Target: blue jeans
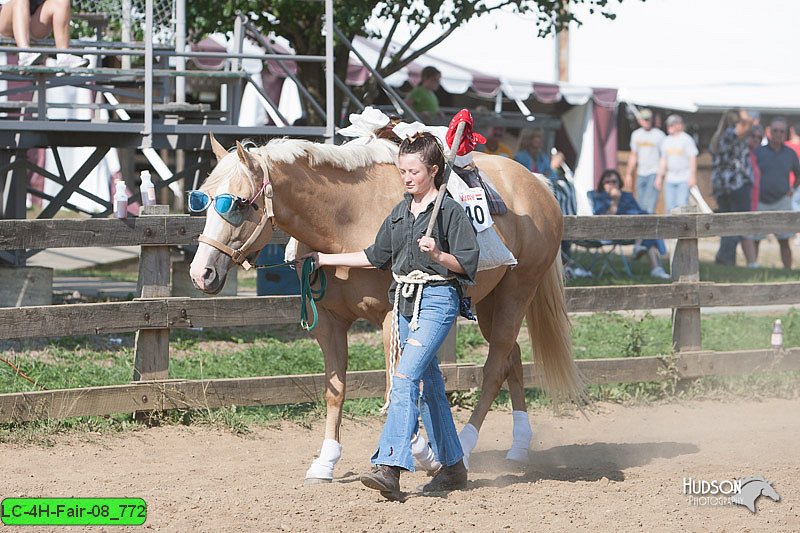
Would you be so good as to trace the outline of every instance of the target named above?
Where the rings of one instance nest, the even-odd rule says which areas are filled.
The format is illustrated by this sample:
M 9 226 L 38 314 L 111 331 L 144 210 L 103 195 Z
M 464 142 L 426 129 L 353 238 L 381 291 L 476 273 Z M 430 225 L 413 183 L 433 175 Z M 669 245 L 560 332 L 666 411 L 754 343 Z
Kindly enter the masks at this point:
M 437 459 L 446 467 L 455 464 L 462 459 L 463 454 L 445 392 L 445 385 L 438 365 L 437 352 L 450 330 L 458 314 L 458 295 L 454 286 L 425 286 L 420 306 L 419 327 L 416 331 L 409 331 L 410 317 L 399 315 L 399 336 L 402 353 L 393 376 L 389 410 L 377 448 L 371 459 L 372 464 L 395 466 L 414 472 L 414 462 L 411 451 L 411 437 L 419 428 L 420 410 L 430 444 Z M 423 392 L 420 398 L 419 385 L 421 379 L 424 384 Z
M 662 239 L 646 239 L 641 242 L 641 246 L 644 246 L 645 248 L 656 247 L 658 252 L 661 256 L 665 255 L 667 251 L 665 243 Z
M 687 182 L 667 183 L 666 181 L 663 186 L 665 197 L 665 214 L 672 214 L 673 209 L 685 206 L 688 204 L 689 192 L 689 187 Z
M 655 188 L 655 184 L 656 174 L 638 175 L 635 185 L 636 198 L 639 205 L 651 215 L 655 212 L 659 194 L 659 190 Z

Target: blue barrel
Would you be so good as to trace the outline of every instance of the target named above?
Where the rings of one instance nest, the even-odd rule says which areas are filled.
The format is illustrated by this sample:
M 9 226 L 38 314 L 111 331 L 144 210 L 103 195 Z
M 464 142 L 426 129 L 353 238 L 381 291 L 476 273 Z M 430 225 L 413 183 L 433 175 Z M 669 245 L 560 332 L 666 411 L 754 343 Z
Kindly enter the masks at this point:
M 288 266 L 273 268 L 262 268 L 257 270 L 257 295 L 261 296 L 272 295 L 300 295 L 300 289 L 299 280 L 295 270 Z M 257 264 L 278 264 L 284 262 L 284 256 L 285 246 L 280 244 L 268 244 L 259 254 L 257 260 Z

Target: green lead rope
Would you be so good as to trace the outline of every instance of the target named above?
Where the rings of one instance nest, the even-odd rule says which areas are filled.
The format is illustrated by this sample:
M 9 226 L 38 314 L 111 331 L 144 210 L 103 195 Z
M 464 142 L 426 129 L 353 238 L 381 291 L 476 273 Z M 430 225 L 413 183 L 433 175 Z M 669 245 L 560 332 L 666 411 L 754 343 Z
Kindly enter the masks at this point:
M 318 314 L 315 302 L 321 300 L 324 296 L 326 290 L 327 282 L 326 276 L 324 271 L 314 269 L 314 261 L 309 257 L 303 262 L 301 274 L 301 309 L 300 324 L 303 329 L 310 332 L 316 327 L 318 320 Z M 308 324 L 308 318 L 307 307 L 311 307 L 313 318 L 312 323 Z M 315 290 L 311 286 L 316 284 L 319 279 L 320 284 L 320 288 Z

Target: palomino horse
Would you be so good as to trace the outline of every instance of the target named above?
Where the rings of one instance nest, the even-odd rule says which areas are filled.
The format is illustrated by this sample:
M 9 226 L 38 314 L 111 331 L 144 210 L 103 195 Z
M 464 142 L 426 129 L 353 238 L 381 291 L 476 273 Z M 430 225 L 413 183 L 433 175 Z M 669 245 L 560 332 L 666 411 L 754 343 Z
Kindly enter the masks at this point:
M 404 188 L 395 165 L 398 148 L 389 141 L 375 139 L 365 144 L 325 145 L 302 140 L 281 139 L 248 151 L 240 144 L 230 154 L 212 137 L 212 147 L 219 162 L 202 187 L 212 198 L 225 193 L 236 195 L 246 220 L 238 227 L 228 223 L 213 208 L 208 209 L 207 220 L 190 273 L 196 287 L 208 293 L 219 292 L 234 261 L 242 265 L 244 258 L 257 252 L 271 239 L 274 224 L 312 249 L 330 253 L 357 251 L 371 245 L 382 221 L 402 197 Z M 475 162 L 487 173 L 509 208 L 507 214 L 495 218 L 495 228 L 519 262 L 513 269 L 503 267 L 479 272 L 477 284 L 468 291 L 476 307 L 480 330 L 489 343 L 480 398 L 461 437 L 466 459 L 475 446 L 479 429 L 504 381 L 508 380 L 515 417 L 514 440 L 508 458 L 527 462 L 531 433 L 525 406 L 520 348 L 516 341 L 523 319 L 527 321 L 537 371 L 542 371 L 546 390 L 575 399 L 583 399 L 583 384 L 572 359 L 569 323 L 565 303 L 559 253 L 563 221 L 559 206 L 542 178 L 537 178 L 516 162 L 502 157 L 475 154 Z M 329 281 L 326 296 L 318 303 L 319 321 L 313 333 L 322 348 L 325 360 L 327 417 L 322 451 L 306 473 L 306 483 L 333 480 L 333 469 L 341 454 L 339 431 L 345 394 L 348 351 L 347 333 L 354 320 L 361 318 L 383 327 L 385 351 L 388 355 L 391 308 L 387 294 L 392 275 L 387 270 L 335 268 L 326 269 Z M 524 416 L 518 431 L 516 411 Z

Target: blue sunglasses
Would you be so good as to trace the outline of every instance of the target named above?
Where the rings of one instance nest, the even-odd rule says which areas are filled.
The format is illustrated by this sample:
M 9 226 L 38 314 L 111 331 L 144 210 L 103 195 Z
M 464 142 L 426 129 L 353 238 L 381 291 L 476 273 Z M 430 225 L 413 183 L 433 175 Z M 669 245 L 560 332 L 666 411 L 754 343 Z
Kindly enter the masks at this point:
M 253 205 L 250 200 L 226 193 L 213 197 L 205 192 L 197 190 L 188 191 L 188 211 L 191 213 L 201 213 L 206 211 L 213 203 L 215 211 L 225 220 L 234 226 L 240 226 L 244 220 L 244 212 L 249 206 Z

